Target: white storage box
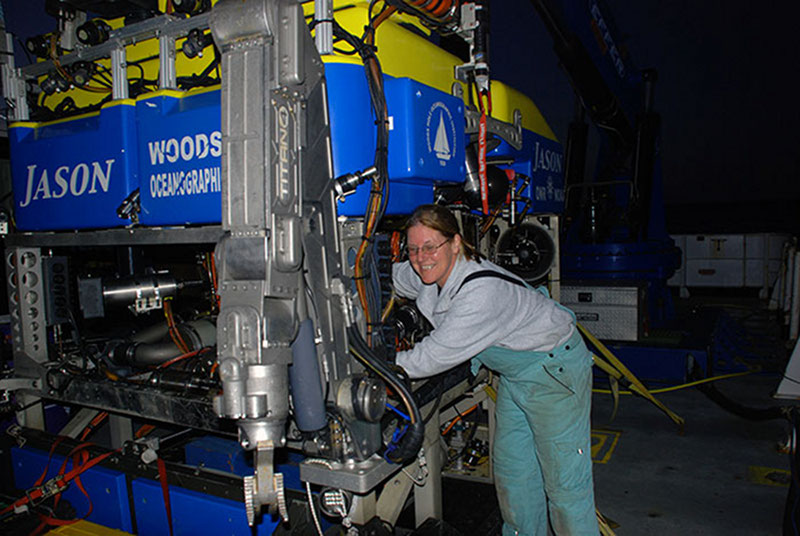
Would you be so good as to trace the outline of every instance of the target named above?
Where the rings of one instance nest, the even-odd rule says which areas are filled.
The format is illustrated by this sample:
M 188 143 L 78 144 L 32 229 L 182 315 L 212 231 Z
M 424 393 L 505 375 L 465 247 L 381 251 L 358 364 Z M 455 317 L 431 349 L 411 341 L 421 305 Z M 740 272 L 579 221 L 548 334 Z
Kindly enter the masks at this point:
M 754 233 L 753 234 L 677 235 L 672 237 L 682 252 L 682 267 L 668 281 L 669 286 L 688 287 L 738 287 L 761 288 L 764 296 L 776 279 L 781 267 L 784 245 L 790 237 L 784 234 Z

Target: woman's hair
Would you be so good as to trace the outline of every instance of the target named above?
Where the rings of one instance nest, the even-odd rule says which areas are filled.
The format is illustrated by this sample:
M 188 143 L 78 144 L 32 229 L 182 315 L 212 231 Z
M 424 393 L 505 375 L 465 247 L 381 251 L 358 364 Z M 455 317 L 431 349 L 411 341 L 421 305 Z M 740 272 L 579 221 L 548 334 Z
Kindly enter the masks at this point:
M 466 241 L 461 233 L 457 219 L 449 209 L 440 205 L 428 204 L 420 205 L 409 217 L 405 225 L 406 230 L 416 225 L 421 225 L 440 232 L 444 236 L 448 239 L 451 239 L 457 235 L 461 237 L 461 249 L 460 253 L 467 259 L 480 261 L 480 256 L 474 247 Z

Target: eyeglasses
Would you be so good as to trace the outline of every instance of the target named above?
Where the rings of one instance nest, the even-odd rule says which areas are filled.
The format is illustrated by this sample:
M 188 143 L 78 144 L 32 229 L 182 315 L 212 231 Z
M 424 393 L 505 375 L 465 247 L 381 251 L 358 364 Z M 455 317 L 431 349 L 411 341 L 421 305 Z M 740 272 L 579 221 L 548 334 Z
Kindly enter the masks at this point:
M 406 251 L 409 257 L 415 257 L 422 253 L 426 255 L 426 256 L 430 256 L 436 252 L 444 245 L 450 241 L 450 237 L 438 245 L 426 244 L 420 247 L 406 247 Z

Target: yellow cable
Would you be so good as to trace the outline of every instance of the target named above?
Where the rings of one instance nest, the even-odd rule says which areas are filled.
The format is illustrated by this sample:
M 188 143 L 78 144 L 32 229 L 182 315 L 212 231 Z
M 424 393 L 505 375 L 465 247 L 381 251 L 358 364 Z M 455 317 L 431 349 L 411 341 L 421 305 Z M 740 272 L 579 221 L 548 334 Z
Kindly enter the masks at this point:
M 745 372 L 733 373 L 717 376 L 702 379 L 691 382 L 673 386 L 657 389 L 651 389 L 649 390 L 651 394 L 657 394 L 669 392 L 692 387 L 702 384 L 751 374 L 755 371 L 747 371 Z M 611 390 L 603 389 L 593 389 L 593 392 L 607 394 L 611 393 Z M 624 391 L 619 391 L 619 394 L 630 395 L 635 393 L 626 390 Z
M 387 319 L 393 308 L 396 301 L 396 296 L 393 289 L 391 295 L 391 296 L 381 316 L 381 323 L 386 322 Z

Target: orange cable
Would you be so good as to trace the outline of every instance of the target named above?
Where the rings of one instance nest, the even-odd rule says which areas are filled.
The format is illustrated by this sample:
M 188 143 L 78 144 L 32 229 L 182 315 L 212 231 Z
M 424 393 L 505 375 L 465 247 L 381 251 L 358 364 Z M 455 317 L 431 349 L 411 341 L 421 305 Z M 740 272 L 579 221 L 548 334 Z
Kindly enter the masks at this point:
M 178 348 L 185 354 L 190 352 L 189 346 L 184 341 L 176 325 L 170 303 L 172 298 L 166 298 L 163 303 L 163 307 L 169 330 L 170 335 Z
M 443 436 L 447 434 L 452 428 L 455 424 L 465 416 L 470 413 L 478 407 L 477 403 L 471 407 L 467 410 L 463 412 L 458 414 L 449 424 L 446 428 L 441 434 Z
M 139 439 L 149 434 L 155 429 L 155 425 L 149 424 L 143 424 L 135 433 L 135 439 Z
M 156 368 L 159 369 L 168 367 L 175 363 L 197 355 L 203 350 L 201 349 L 196 350 L 184 353 L 158 365 Z
M 218 290 L 218 276 L 216 268 L 215 257 L 214 251 L 210 255 L 209 263 L 211 270 L 211 275 L 212 285 L 214 293 L 214 297 L 216 301 L 217 309 L 221 309 L 220 304 L 221 299 Z
M 109 416 L 108 412 L 103 411 L 97 414 L 84 429 L 80 437 L 80 441 L 84 441 L 92 431 L 94 431 L 99 424 Z

